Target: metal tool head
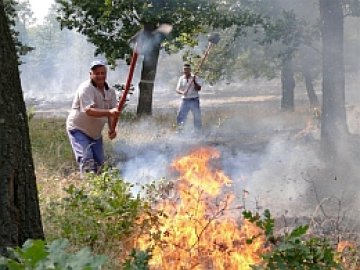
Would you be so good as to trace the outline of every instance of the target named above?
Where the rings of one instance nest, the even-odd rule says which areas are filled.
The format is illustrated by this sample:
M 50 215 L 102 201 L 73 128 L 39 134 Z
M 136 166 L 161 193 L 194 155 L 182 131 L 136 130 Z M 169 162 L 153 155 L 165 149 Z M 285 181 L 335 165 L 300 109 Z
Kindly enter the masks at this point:
M 155 35 L 159 33 L 165 35 L 165 36 L 169 34 L 172 31 L 173 27 L 173 26 L 169 24 L 164 23 L 153 29 L 152 27 L 154 26 L 150 25 L 146 25 L 133 36 L 129 39 L 129 43 L 133 43 L 137 42 L 140 39 L 145 37 L 145 33 Z
M 159 25 L 153 32 L 156 32 L 161 33 L 165 35 L 167 35 L 172 31 L 173 27 L 172 25 L 165 23 L 163 23 Z
M 213 44 L 217 44 L 220 40 L 220 35 L 218 33 L 214 33 L 208 36 L 208 41 Z

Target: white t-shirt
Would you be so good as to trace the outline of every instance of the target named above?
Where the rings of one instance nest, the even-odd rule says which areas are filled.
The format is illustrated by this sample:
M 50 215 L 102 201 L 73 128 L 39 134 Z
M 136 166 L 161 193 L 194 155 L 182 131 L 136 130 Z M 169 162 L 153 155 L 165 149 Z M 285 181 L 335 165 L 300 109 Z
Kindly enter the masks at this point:
M 186 76 L 184 75 L 179 78 L 176 90 L 184 91 L 187 89 L 189 90 L 183 95 L 182 96 L 183 99 L 198 98 L 199 96 L 199 91 L 195 90 L 195 86 L 193 81 L 194 77 L 192 74 L 189 78 L 184 77 Z M 203 85 L 203 82 L 197 75 L 195 80 L 197 84 L 201 86 Z
M 90 107 L 102 109 L 108 109 L 115 108 L 117 105 L 118 99 L 117 101 L 115 90 L 111 88 L 105 91 L 105 97 L 91 82 L 91 80 L 87 80 L 80 85 L 77 90 L 72 104 L 72 108 L 70 113 L 67 118 L 66 125 L 67 130 L 71 130 L 76 129 L 80 130 L 93 139 L 97 139 L 101 137 L 101 134 L 105 124 L 108 120 L 108 117 L 94 117 L 86 115 L 85 109 Z

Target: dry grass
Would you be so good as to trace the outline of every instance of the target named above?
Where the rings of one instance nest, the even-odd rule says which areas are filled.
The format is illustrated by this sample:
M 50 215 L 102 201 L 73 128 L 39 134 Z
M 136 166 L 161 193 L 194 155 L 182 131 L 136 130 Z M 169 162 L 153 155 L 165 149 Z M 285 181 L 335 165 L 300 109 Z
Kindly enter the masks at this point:
M 57 175 L 55 174 L 65 175 L 69 174 L 73 170 L 76 165 L 74 161 L 73 155 L 67 136 L 65 128 L 65 120 L 61 118 L 33 118 L 30 122 L 29 126 L 32 149 L 35 166 L 38 172 L 47 172 L 51 175 Z
M 262 106 L 256 103 L 248 103 L 237 106 L 204 107 L 202 111 L 205 134 L 208 141 L 226 144 L 257 143 L 262 143 L 269 140 L 273 135 L 283 132 L 291 132 L 296 140 L 301 141 L 309 132 L 309 121 L 314 121 L 312 114 L 307 105 L 299 106 L 295 112 L 289 113 L 279 113 L 277 106 L 273 103 Z M 42 215 L 46 216 L 46 207 L 51 201 L 64 197 L 64 189 L 71 184 L 81 184 L 81 182 L 65 130 L 65 119 L 59 118 L 48 119 L 42 118 L 33 118 L 30 123 L 30 131 L 41 205 Z M 118 137 L 112 142 L 105 137 L 106 155 L 110 163 L 115 163 L 118 157 L 114 155 L 113 147 L 124 143 L 129 145 L 144 144 L 157 144 L 161 142 L 165 142 L 174 136 L 175 128 L 176 110 L 158 111 L 150 118 L 135 119 L 133 116 L 119 122 L 118 131 Z M 55 235 L 57 228 L 43 219 L 46 235 Z M 114 248 L 112 253 L 106 254 L 111 258 L 116 258 L 119 253 Z M 354 260 L 359 256 L 354 255 Z M 193 121 L 190 116 L 189 122 Z M 339 240 L 342 237 L 338 235 Z

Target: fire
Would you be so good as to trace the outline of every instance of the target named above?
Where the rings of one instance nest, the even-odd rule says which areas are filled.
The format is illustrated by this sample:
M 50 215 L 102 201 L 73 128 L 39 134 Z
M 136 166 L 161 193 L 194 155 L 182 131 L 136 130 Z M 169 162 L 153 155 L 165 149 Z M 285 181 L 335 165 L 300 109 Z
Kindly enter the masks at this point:
M 137 240 L 139 248 L 144 249 L 152 247 L 152 258 L 150 262 L 151 269 L 186 269 L 207 270 L 211 269 L 222 270 L 243 269 L 241 270 L 251 269 L 250 265 L 261 262 L 260 254 L 264 252 L 264 237 L 263 232 L 260 228 L 245 220 L 239 224 L 234 217 L 230 215 L 230 208 L 235 196 L 231 194 L 221 194 L 224 186 L 231 185 L 232 181 L 220 170 L 211 168 L 210 163 L 219 157 L 219 153 L 213 148 L 200 148 L 174 161 L 172 167 L 179 172 L 179 178 L 175 186 L 176 196 L 161 203 L 159 207 L 164 214 L 159 216 L 161 227 L 153 229 L 152 233 L 160 236 L 155 240 L 145 236 Z M 251 243 L 247 242 L 252 239 Z
M 349 249 L 354 249 L 356 246 L 353 242 L 344 240 L 345 241 L 340 241 L 337 246 L 337 251 L 340 253 L 344 252 L 344 250 L 348 248 Z

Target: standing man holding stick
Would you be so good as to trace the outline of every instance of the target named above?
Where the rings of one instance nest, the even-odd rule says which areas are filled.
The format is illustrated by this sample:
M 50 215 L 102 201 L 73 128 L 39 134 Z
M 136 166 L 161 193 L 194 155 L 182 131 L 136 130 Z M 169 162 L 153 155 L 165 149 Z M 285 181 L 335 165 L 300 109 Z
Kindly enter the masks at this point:
M 90 172 L 99 173 L 104 161 L 104 154 L 102 132 L 106 122 L 110 125 L 108 135 L 110 139 L 116 138 L 116 132 L 112 125 L 112 119 L 119 117 L 119 111 L 117 107 L 118 99 L 117 101 L 115 90 L 110 88 L 106 81 L 107 74 L 107 70 L 105 62 L 97 60 L 92 62 L 90 66 L 90 78 L 81 84 L 77 90 L 72 105 L 71 111 L 66 122 L 66 127 L 71 145 L 77 162 L 80 168 L 80 173 L 85 173 Z
M 184 75 L 179 78 L 176 89 L 177 93 L 182 95 L 182 99 L 180 107 L 177 116 L 177 124 L 179 128 L 182 128 L 186 121 L 189 111 L 191 111 L 193 116 L 194 126 L 196 132 L 200 132 L 202 127 L 201 112 L 200 108 L 199 93 L 198 93 L 201 89 L 203 83 L 201 79 L 195 75 L 191 75 L 191 66 L 188 64 L 184 64 L 183 71 Z
M 208 46 L 194 74 L 191 74 L 191 66 L 188 64 L 184 64 L 183 69 L 184 74 L 179 80 L 176 88 L 176 92 L 182 95 L 182 101 L 178 112 L 177 119 L 177 123 L 178 127 L 182 128 L 186 120 L 189 111 L 191 111 L 193 115 L 195 131 L 201 131 L 202 126 L 200 106 L 199 97 L 199 91 L 201 90 L 203 83 L 201 79 L 197 75 L 199 72 L 202 65 L 209 54 L 210 50 L 212 46 L 218 43 L 220 39 L 219 33 L 215 33 L 208 36 L 208 42 L 209 40 Z

